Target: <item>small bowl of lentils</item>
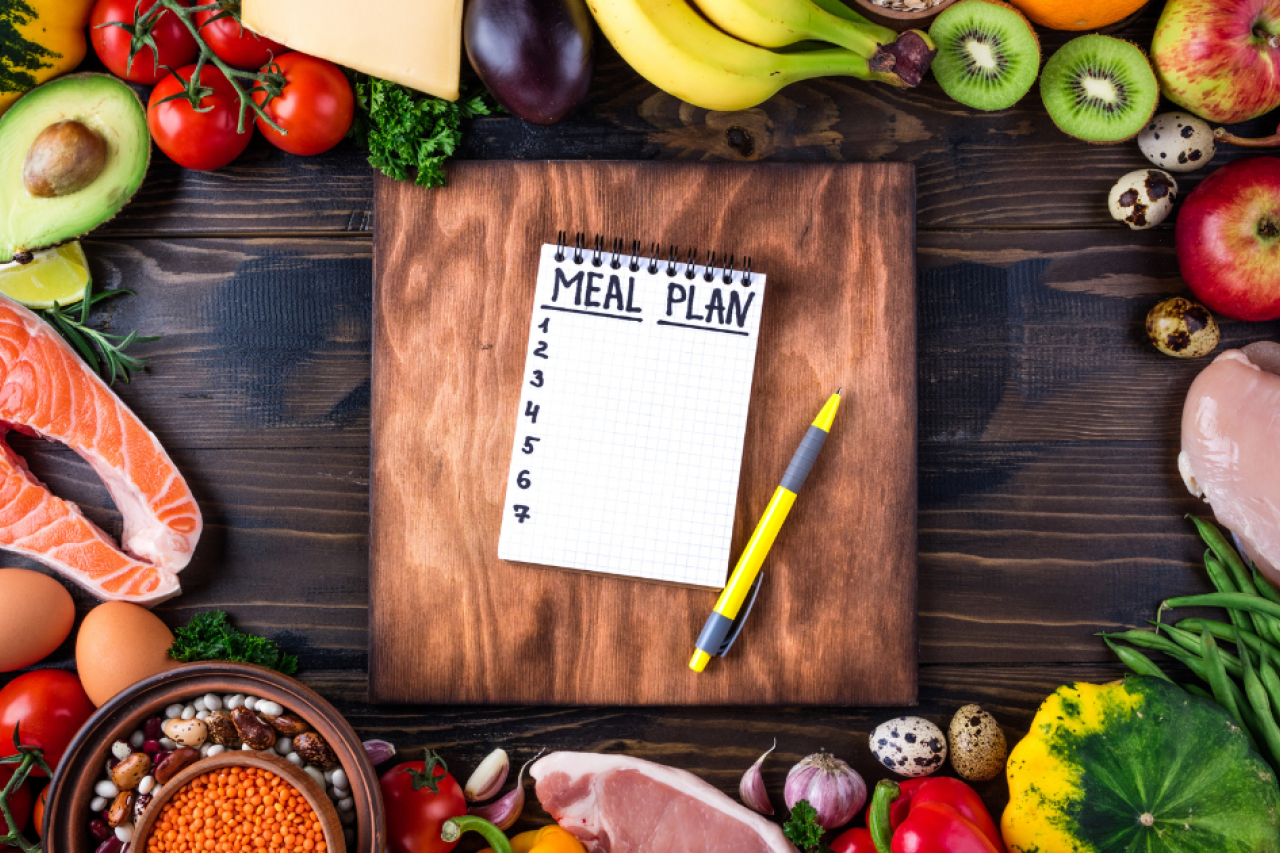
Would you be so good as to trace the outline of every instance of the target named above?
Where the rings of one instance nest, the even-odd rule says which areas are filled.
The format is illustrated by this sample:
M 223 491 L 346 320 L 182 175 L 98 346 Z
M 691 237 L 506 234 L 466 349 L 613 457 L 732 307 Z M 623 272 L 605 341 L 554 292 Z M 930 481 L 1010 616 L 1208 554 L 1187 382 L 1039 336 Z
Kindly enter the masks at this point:
M 208 758 L 235 750 L 274 754 L 300 768 L 324 791 L 338 813 L 347 849 L 383 853 L 383 815 L 378 778 L 358 737 L 338 712 L 322 698 L 292 678 L 253 665 L 210 662 L 181 666 L 135 685 L 100 708 L 69 747 L 49 791 L 44 839 L 46 853 L 129 853 L 134 830 L 161 789 L 180 772 Z

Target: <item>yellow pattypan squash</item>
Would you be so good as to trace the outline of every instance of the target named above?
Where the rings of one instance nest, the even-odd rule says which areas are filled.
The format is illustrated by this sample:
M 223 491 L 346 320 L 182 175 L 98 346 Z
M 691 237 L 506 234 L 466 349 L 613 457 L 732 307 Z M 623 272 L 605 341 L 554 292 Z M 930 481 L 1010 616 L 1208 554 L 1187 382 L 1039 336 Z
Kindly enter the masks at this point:
M 86 55 L 87 45 L 85 32 L 95 0 L 0 0 L 0 30 L 5 36 L 0 42 L 0 115 L 4 112 L 26 91 L 47 80 L 69 72 L 78 66 Z

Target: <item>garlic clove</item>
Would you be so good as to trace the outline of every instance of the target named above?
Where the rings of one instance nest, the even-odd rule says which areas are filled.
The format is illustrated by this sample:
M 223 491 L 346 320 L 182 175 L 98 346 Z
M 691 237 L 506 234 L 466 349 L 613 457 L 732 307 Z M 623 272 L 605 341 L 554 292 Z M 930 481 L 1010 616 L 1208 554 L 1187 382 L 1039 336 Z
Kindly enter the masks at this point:
M 776 749 L 776 738 L 772 747 L 760 756 L 750 768 L 742 776 L 739 787 L 740 798 L 744 805 L 761 814 L 769 816 L 774 815 L 774 809 L 768 797 L 762 774 L 762 764 L 766 757 Z
M 396 748 L 390 743 L 383 740 L 368 740 L 363 742 L 363 744 L 366 754 L 372 765 L 377 766 L 389 760 L 396 755 Z
M 496 749 L 483 759 L 466 783 L 464 790 L 465 799 L 469 802 L 483 802 L 498 794 L 504 784 L 509 772 L 509 757 L 503 749 Z
M 862 777 L 845 762 L 828 753 L 815 753 L 803 759 L 789 771 L 784 789 L 784 799 L 789 810 L 803 799 L 815 809 L 817 822 L 824 830 L 842 826 L 852 820 L 866 802 L 867 790 Z
M 525 763 L 519 772 L 515 789 L 488 805 L 469 807 L 468 813 L 485 819 L 505 831 L 515 824 L 522 812 L 525 804 L 523 777 L 525 770 L 532 762 L 543 754 L 541 750 L 536 756 Z

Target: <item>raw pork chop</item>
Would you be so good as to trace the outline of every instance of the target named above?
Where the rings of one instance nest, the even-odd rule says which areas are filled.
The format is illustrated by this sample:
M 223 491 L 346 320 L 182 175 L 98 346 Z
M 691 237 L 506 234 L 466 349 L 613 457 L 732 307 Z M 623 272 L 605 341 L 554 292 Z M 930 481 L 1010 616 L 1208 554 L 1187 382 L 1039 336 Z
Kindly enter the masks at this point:
M 530 769 L 540 803 L 562 826 L 582 841 L 590 853 L 796 853 L 796 849 L 785 837 L 779 827 L 730 799 L 719 790 L 687 772 L 627 756 L 557 751 L 536 762 Z
M 0 545 L 40 561 L 101 598 L 151 605 L 181 591 L 175 574 L 188 564 L 202 530 L 202 517 L 187 484 L 154 435 L 46 323 L 17 303 L 0 295 Z M 122 552 L 106 534 L 82 516 L 77 507 L 54 496 L 28 472 L 25 464 L 2 440 L 8 428 L 62 442 L 82 456 L 104 482 L 123 518 Z

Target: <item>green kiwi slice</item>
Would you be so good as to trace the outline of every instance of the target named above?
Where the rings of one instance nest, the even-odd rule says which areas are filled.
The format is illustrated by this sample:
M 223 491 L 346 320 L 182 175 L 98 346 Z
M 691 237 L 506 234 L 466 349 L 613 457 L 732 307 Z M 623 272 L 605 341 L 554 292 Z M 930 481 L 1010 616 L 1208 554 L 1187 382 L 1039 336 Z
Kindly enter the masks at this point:
M 946 94 L 963 105 L 986 111 L 1006 109 L 1022 98 L 1034 84 L 1040 65 L 1040 47 L 1038 38 L 1026 18 L 1013 7 L 994 0 L 965 0 L 941 12 L 928 32 L 938 51 L 932 66 L 933 72 Z
M 1142 51 L 1131 43 L 1108 36 L 1093 34 L 1072 39 L 1049 59 L 1041 76 L 1041 96 L 1050 116 L 1063 132 L 1085 141 L 1102 143 L 1124 141 L 1138 134 L 1155 112 L 1160 92 L 1158 83 L 1149 61 Z

